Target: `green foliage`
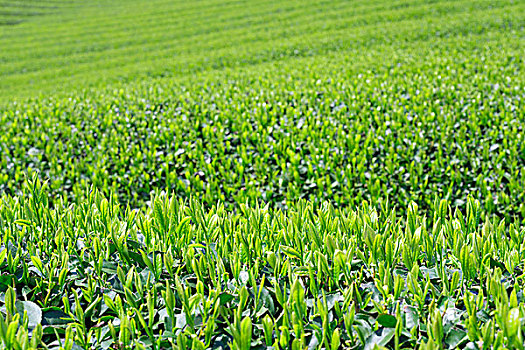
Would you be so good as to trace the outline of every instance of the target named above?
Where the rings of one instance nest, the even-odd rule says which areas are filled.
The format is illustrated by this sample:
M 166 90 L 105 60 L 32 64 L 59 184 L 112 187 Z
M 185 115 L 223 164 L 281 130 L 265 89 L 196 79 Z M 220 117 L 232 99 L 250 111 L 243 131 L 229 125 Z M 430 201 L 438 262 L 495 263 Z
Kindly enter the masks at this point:
M 484 211 L 511 218 L 525 216 L 524 193 L 525 137 L 524 133 L 523 3 L 510 1 L 412 2 L 403 6 L 389 2 L 336 2 L 329 7 L 312 0 L 309 7 L 303 1 L 251 3 L 244 7 L 235 2 L 220 6 L 189 3 L 133 0 L 134 7 L 126 2 L 76 4 L 78 13 L 86 16 L 73 27 L 70 40 L 60 47 L 51 44 L 60 38 L 72 12 L 60 12 L 65 22 L 48 23 L 59 14 L 42 18 L 48 28 L 43 34 L 37 18 L 0 36 L 0 46 L 6 47 L 0 96 L 8 97 L 24 84 L 26 74 L 37 81 L 32 91 L 56 88 L 60 70 L 67 70 L 73 85 L 59 81 L 68 93 L 55 93 L 50 97 L 3 104 L 0 114 L 0 193 L 18 194 L 27 170 L 39 171 L 42 180 L 48 180 L 52 197 L 63 196 L 80 200 L 90 184 L 136 208 L 145 204 L 156 189 L 165 189 L 182 197 L 197 196 L 207 208 L 219 202 L 230 204 L 260 201 L 282 209 L 301 198 L 320 204 L 326 199 L 338 207 L 357 206 L 364 200 L 374 201 L 388 197 L 404 210 L 410 201 L 429 211 L 437 195 L 461 206 L 469 194 L 481 201 Z M 159 69 L 151 76 L 170 75 L 164 78 L 132 79 L 133 73 L 118 71 L 129 58 L 137 69 Z M 99 76 L 128 76 L 127 84 L 114 84 L 109 88 L 83 89 Z M 171 57 L 152 64 L 156 49 L 172 44 L 164 53 Z M 115 34 L 94 35 L 93 25 L 112 28 Z M 176 7 L 180 24 L 172 27 L 165 22 Z M 213 20 L 191 22 L 202 10 Z M 244 14 L 249 13 L 260 21 L 252 29 Z M 41 47 L 37 38 L 29 48 L 26 37 L 44 35 Z M 79 63 L 68 50 L 84 52 Z M 88 70 L 87 75 L 74 72 L 71 67 Z M 155 25 L 145 30 L 143 18 Z M 191 52 L 187 55 L 175 55 L 171 50 Z M 138 10 L 140 21 L 129 21 Z M 137 47 L 152 49 L 147 56 Z M 156 40 L 167 40 L 162 47 Z
M 0 350 L 53 349 L 369 349 L 524 349 L 525 169 L 525 77 L 523 49 L 525 2 L 509 0 L 408 1 L 364 0 L 215 1 L 121 0 L 68 1 L 0 0 L 0 321 Z
M 235 214 L 220 204 L 204 211 L 199 202 L 182 200 L 162 194 L 152 197 L 149 206 L 142 210 L 124 209 L 114 198 L 106 199 L 97 190 L 86 193 L 86 200 L 78 205 L 59 200 L 49 206 L 46 189 L 34 178 L 19 197 L 4 196 L 0 204 L 0 261 L 1 279 L 0 348 L 27 349 L 34 345 L 51 349 L 96 348 L 219 348 L 249 349 L 266 347 L 299 349 L 310 348 L 445 348 L 522 348 L 524 342 L 523 261 L 525 254 L 525 229 L 497 218 L 479 221 L 479 201 L 469 198 L 465 206 L 452 210 L 447 200 L 437 201 L 434 210 L 422 213 L 414 204 L 404 216 L 388 205 L 371 206 L 365 203 L 356 210 L 338 209 L 326 202 L 320 206 L 302 200 L 285 211 L 257 206 L 243 206 Z
M 316 59 L 338 53 L 351 57 L 350 64 L 369 59 L 377 53 L 377 49 L 393 48 L 393 54 L 374 59 L 367 67 L 373 70 L 377 65 L 391 64 L 397 53 L 405 51 L 417 57 L 411 46 L 436 49 L 437 57 L 448 52 L 438 50 L 435 44 L 448 41 L 456 42 L 448 55 L 455 56 L 465 49 L 461 40 L 471 35 L 481 37 L 467 51 L 485 46 L 487 38 L 515 48 L 523 29 L 524 2 L 510 0 L 436 1 L 409 0 L 402 3 L 382 0 L 349 2 L 342 0 L 333 0 L 329 4 L 322 0 L 252 1 L 233 1 L 203 0 L 199 2 L 156 0 L 107 0 L 73 1 L 2 0 L 0 16 L 0 47 L 10 49 L 2 50 L 0 72 L 0 101 L 18 97 L 34 97 L 41 92 L 45 96 L 56 91 L 65 92 L 110 84 L 162 77 L 174 79 L 226 68 L 249 68 L 254 64 L 279 62 L 308 57 Z M 16 12 L 8 19 L 25 21 L 20 25 L 2 26 L 2 17 L 10 11 Z M 452 59 L 451 74 L 461 74 L 463 67 Z M 518 56 L 512 61 L 501 61 L 502 67 L 522 61 Z M 34 16 L 16 16 L 25 12 Z M 507 34 L 498 39 L 500 32 Z

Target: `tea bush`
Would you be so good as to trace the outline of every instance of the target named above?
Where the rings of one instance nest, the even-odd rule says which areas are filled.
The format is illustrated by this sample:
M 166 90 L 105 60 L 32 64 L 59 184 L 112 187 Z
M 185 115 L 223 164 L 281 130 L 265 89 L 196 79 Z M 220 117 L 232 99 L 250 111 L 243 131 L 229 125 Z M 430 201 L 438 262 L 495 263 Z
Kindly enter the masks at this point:
M 355 1 L 290 0 L 240 1 L 95 0 L 91 1 L 0 1 L 0 349 L 367 349 L 523 349 L 524 337 L 525 141 L 524 2 L 511 0 Z

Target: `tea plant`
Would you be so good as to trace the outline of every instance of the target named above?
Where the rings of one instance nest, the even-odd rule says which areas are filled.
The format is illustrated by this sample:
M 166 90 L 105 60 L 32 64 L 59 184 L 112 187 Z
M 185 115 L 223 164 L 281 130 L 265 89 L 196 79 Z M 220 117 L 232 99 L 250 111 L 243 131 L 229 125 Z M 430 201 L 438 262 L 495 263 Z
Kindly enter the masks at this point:
M 405 209 L 412 200 L 428 211 L 437 196 L 461 207 L 469 195 L 479 200 L 487 213 L 495 213 L 509 220 L 524 219 L 524 136 L 523 3 L 511 1 L 409 2 L 402 4 L 383 1 L 334 2 L 330 7 L 319 1 L 275 1 L 221 4 L 208 0 L 199 4 L 156 0 L 69 3 L 54 15 L 38 16 L 14 28 L 0 27 L 1 60 L 0 98 L 8 99 L 0 108 L 0 193 L 18 194 L 27 172 L 38 171 L 53 197 L 66 196 L 81 203 L 86 188 L 93 185 L 107 196 L 114 194 L 122 204 L 140 208 L 159 187 L 184 198 L 194 194 L 208 209 L 219 201 L 232 208 L 237 203 L 269 202 L 272 207 L 287 209 L 288 203 L 304 198 L 318 205 L 326 200 L 338 207 L 357 206 L 364 200 L 395 199 L 397 207 Z M 51 95 L 25 100 L 27 87 L 30 93 L 52 91 Z M 119 84 L 108 77 L 123 77 Z M 173 23 L 174 10 L 179 22 Z
M 289 0 L 239 1 L 95 0 L 91 1 L 0 1 L 0 349 L 332 349 L 524 349 L 525 127 L 524 43 L 525 2 L 512 0 L 354 1 Z
M 37 346 L 52 349 L 92 348 L 183 349 L 226 348 L 323 349 L 384 347 L 391 348 L 523 348 L 523 266 L 525 229 L 517 225 L 486 216 L 479 201 L 470 198 L 462 208 L 452 208 L 446 200 L 436 201 L 432 209 L 424 214 L 413 202 L 405 213 L 400 213 L 389 201 L 372 206 L 365 202 L 356 210 L 338 209 L 327 203 L 317 206 L 302 200 L 285 212 L 261 206 L 240 205 L 237 213 L 231 212 L 221 204 L 206 211 L 195 199 L 183 200 L 161 194 L 152 197 L 147 209 L 135 210 L 121 207 L 114 197 L 107 199 L 94 190 L 86 194 L 86 201 L 77 205 L 59 199 L 51 210 L 46 188 L 34 178 L 19 197 L 3 197 L 0 207 L 0 284 L 2 307 L 0 319 L 0 347 L 12 349 L 26 349 Z
M 86 188 L 92 184 L 108 195 L 112 192 L 124 204 L 141 207 L 157 187 L 184 197 L 195 194 L 208 207 L 220 201 L 230 205 L 248 200 L 252 206 L 257 199 L 285 209 L 288 202 L 303 198 L 318 203 L 327 200 L 340 207 L 359 205 L 363 199 L 374 201 L 389 196 L 403 209 L 413 200 L 428 211 L 437 195 L 461 206 L 469 194 L 477 197 L 488 213 L 496 213 L 510 220 L 525 214 L 523 203 L 525 151 L 522 60 L 508 47 L 475 51 L 477 55 L 490 55 L 483 61 L 463 55 L 446 57 L 434 63 L 412 62 L 408 56 L 399 58 L 400 66 L 384 66 L 360 73 L 361 65 L 337 72 L 343 63 L 319 58 L 307 62 L 305 70 L 294 68 L 295 62 L 287 63 L 277 76 L 294 73 L 294 80 L 274 78 L 275 69 L 260 67 L 241 78 L 240 73 L 229 72 L 195 81 L 190 89 L 177 85 L 165 85 L 165 81 L 153 81 L 106 93 L 94 92 L 86 98 L 46 100 L 11 106 L 0 115 L 0 147 L 4 155 L 0 160 L 0 191 L 14 195 L 21 188 L 27 169 L 38 170 L 42 178 L 50 181 L 50 193 L 54 196 L 67 195 L 80 201 Z M 454 60 L 464 66 L 457 79 L 449 76 Z M 417 50 L 423 55 L 438 55 L 437 51 L 426 52 Z M 425 70 L 420 74 L 412 69 L 413 64 Z M 443 49 L 451 49 L 456 45 L 450 42 Z M 480 38 L 476 37 L 467 42 L 472 45 Z M 501 61 L 516 62 L 502 66 Z

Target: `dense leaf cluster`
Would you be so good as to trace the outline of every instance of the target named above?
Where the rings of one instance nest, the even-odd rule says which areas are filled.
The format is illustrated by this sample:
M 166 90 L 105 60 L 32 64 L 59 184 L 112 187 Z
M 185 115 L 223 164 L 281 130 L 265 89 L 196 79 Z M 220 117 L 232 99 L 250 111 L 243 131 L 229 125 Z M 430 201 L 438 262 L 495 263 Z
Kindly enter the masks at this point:
M 523 52 L 525 2 L 509 0 L 409 1 L 362 0 L 172 1 L 163 0 L 21 1 L 0 2 L 0 350 L 7 349 L 295 349 L 501 349 L 524 349 L 525 317 L 523 262 L 525 258 L 525 64 Z M 2 26 L 15 17 L 24 23 Z
M 23 182 L 27 169 L 39 171 L 42 178 L 50 181 L 51 193 L 80 199 L 86 187 L 92 184 L 106 193 L 118 194 L 119 200 L 137 207 L 143 204 L 157 188 L 166 189 L 182 197 L 197 195 L 208 207 L 219 201 L 228 204 L 259 200 L 285 209 L 288 202 L 303 198 L 318 203 L 328 200 L 338 206 L 358 205 L 363 199 L 394 198 L 398 207 L 406 208 L 411 199 L 427 210 L 437 195 L 460 206 L 469 194 L 479 199 L 489 213 L 523 217 L 525 151 L 523 61 L 515 56 L 516 52 L 480 50 L 476 54 L 488 56 L 483 60 L 463 54 L 429 63 L 416 61 L 423 71 L 415 71 L 408 56 L 399 58 L 399 63 L 357 73 L 360 67 L 338 72 L 337 68 L 347 62 L 340 55 L 336 64 L 328 60 L 304 61 L 308 69 L 285 66 L 274 78 L 275 70 L 267 67 L 245 73 L 227 72 L 196 80 L 188 89 L 184 85 L 166 86 L 163 80 L 106 93 L 94 93 L 87 97 L 31 103 L 10 108 L 0 116 L 1 141 L 0 192 L 15 194 Z
M 455 210 L 444 200 L 436 201 L 427 218 L 413 202 L 406 213 L 398 213 L 387 201 L 374 208 L 365 204 L 355 211 L 337 209 L 327 203 L 317 206 L 301 201 L 285 212 L 264 207 L 242 205 L 235 215 L 220 205 L 206 211 L 198 202 L 157 195 L 145 210 L 125 210 L 113 199 L 108 200 L 92 190 L 82 204 L 56 203 L 55 209 L 50 209 L 46 190 L 35 181 L 30 183 L 23 196 L 3 198 L 0 204 L 0 289 L 3 311 L 0 315 L 0 347 L 12 349 L 41 344 L 50 349 L 95 348 L 100 349 L 117 348 L 242 349 L 271 347 L 275 349 L 352 348 L 372 349 L 375 345 L 398 348 L 522 348 L 524 343 L 523 265 L 525 229 L 495 218 L 490 220 L 477 200 L 469 199 L 465 205 Z
M 168 13 L 150 12 L 155 3 L 136 1 L 132 11 L 144 11 L 155 25 L 130 42 L 128 31 L 145 23 L 128 23 L 132 13 L 119 12 L 119 2 L 96 7 L 96 2 L 81 8 L 86 12 L 70 38 L 59 46 L 53 44 L 70 23 L 67 11 L 61 14 L 64 22 L 56 22 L 44 31 L 35 24 L 17 28 L 2 39 L 7 47 L 2 81 L 15 96 L 25 79 L 16 72 L 23 71 L 39 81 L 32 91 L 58 87 L 46 78 L 57 64 L 79 85 L 90 84 L 90 79 L 67 68 L 66 61 L 96 77 L 124 74 L 109 62 L 140 59 L 127 51 L 143 45 L 147 37 L 156 40 L 179 32 L 177 49 L 188 48 L 192 54 L 154 65 L 172 73 L 161 72 L 169 77 L 122 84 L 119 88 L 87 90 L 8 104 L 0 110 L 0 193 L 18 194 L 27 172 L 38 171 L 42 179 L 49 181 L 51 196 L 65 195 L 80 202 L 85 189 L 93 184 L 105 194 L 116 194 L 121 203 L 141 207 L 156 189 L 165 189 L 183 198 L 195 194 L 208 208 L 219 201 L 224 204 L 265 202 L 281 209 L 302 198 L 318 204 L 326 200 L 338 207 L 359 205 L 363 199 L 394 198 L 397 206 L 406 209 L 411 200 L 428 210 L 437 196 L 460 206 L 469 194 L 481 201 L 486 211 L 510 218 L 525 216 L 525 178 L 523 34 L 523 4 L 506 1 L 426 4 L 418 1 L 402 6 L 380 1 L 349 6 L 339 2 L 329 9 L 312 0 L 311 7 L 293 1 L 283 6 L 279 15 L 264 15 L 250 5 L 241 10 L 237 3 L 205 7 L 212 22 L 199 22 L 194 26 L 171 26 L 164 21 Z M 77 52 L 87 42 L 99 48 L 80 57 L 107 70 L 93 74 L 94 67 L 76 61 Z M 258 39 L 246 29 L 245 11 L 261 21 L 252 29 L 267 26 Z M 185 22 L 198 14 L 194 4 L 178 5 Z M 26 37 L 42 34 L 42 47 L 37 40 L 28 55 Z M 276 13 L 274 0 L 260 5 Z M 100 35 L 106 26 L 115 31 L 115 35 Z M 225 22 L 234 12 L 229 12 L 231 6 L 239 13 L 231 22 Z M 140 66 L 153 67 L 145 57 Z M 109 43 L 119 48 L 107 53 Z M 101 8 L 109 12 L 96 17 Z M 161 2 L 167 9 L 176 5 Z M 163 27 L 162 36 L 154 36 Z

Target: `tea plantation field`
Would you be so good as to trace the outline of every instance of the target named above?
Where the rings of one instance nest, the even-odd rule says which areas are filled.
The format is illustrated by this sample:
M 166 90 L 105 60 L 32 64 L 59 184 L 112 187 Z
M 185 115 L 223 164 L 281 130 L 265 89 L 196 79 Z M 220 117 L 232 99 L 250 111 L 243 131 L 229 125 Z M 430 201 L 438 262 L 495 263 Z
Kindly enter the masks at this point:
M 486 1 L 288 0 L 181 0 L 0 1 L 0 349 L 456 349 L 525 349 L 525 2 L 513 0 Z

